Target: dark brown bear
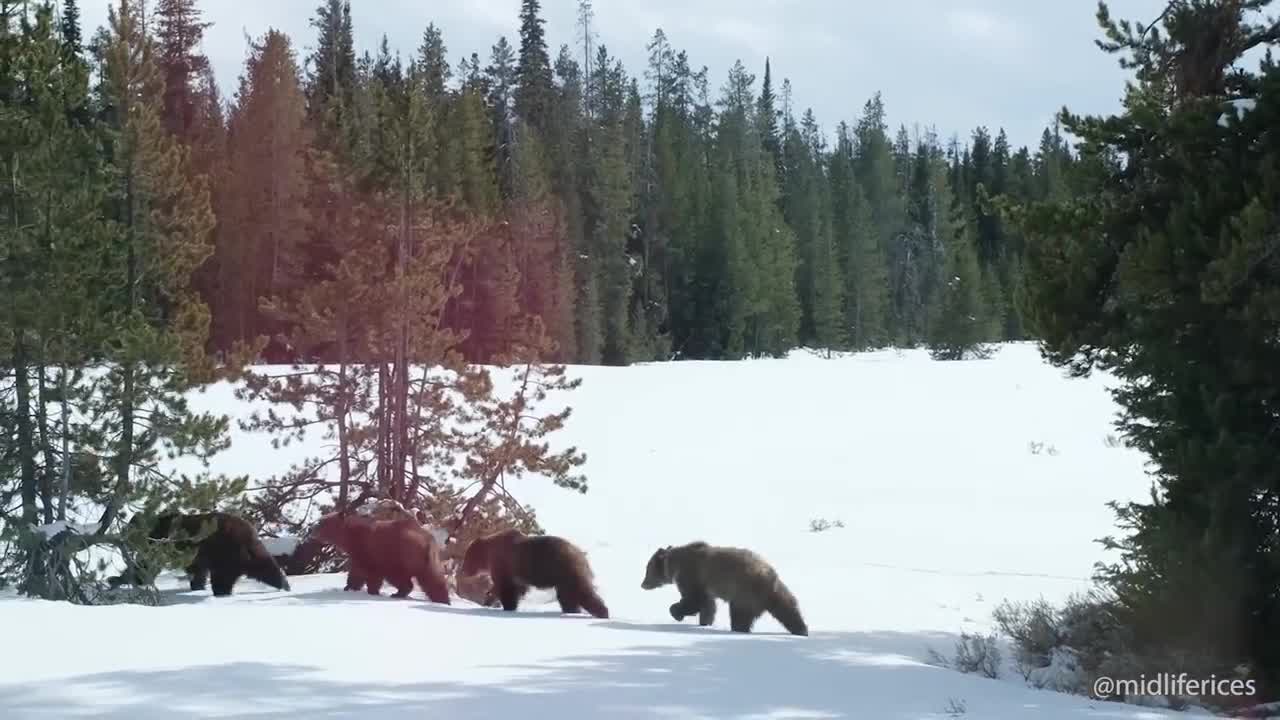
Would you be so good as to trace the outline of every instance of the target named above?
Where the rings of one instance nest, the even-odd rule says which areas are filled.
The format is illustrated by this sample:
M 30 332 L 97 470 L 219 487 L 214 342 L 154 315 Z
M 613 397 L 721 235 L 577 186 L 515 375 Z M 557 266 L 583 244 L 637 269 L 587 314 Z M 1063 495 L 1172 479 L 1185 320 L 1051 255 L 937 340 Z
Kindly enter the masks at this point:
M 235 584 L 241 576 L 246 576 L 280 590 L 290 591 L 290 585 L 284 573 L 259 538 L 255 527 L 243 518 L 223 512 L 190 513 L 167 513 L 157 517 L 149 534 L 152 540 L 173 539 L 176 547 L 184 551 L 195 549 L 195 557 L 186 569 L 190 577 L 190 588 L 194 591 L 203 589 L 211 579 L 213 595 L 217 597 L 230 596 Z M 109 580 L 114 586 L 130 580 L 131 576 Z M 197 540 L 188 539 L 202 536 L 208 530 L 208 534 Z M 131 525 L 141 519 L 136 515 Z
M 459 577 L 468 577 L 487 572 L 493 583 L 493 593 L 506 611 L 515 611 L 521 599 L 531 586 L 541 589 L 555 588 L 561 610 L 565 613 L 577 613 L 584 610 L 595 617 L 605 619 L 609 617 L 608 609 L 594 587 L 594 578 L 585 552 L 565 539 L 553 536 L 528 536 L 517 530 L 511 529 L 476 539 L 468 546 L 458 573 Z
M 379 595 L 384 580 L 398 589 L 392 597 L 405 598 L 412 591 L 414 579 L 432 602 L 451 605 L 448 587 L 440 560 L 438 545 L 434 537 L 415 521 L 407 518 L 380 520 L 356 513 L 335 512 L 322 517 L 309 534 L 311 539 L 334 545 L 347 554 L 351 562 L 347 584 L 360 583 L 366 585 L 368 594 Z
M 747 549 L 712 546 L 700 540 L 683 546 L 659 548 L 649 559 L 641 588 L 650 590 L 675 582 L 682 599 L 670 606 L 670 614 L 678 622 L 691 615 L 698 615 L 700 626 L 712 626 L 716 612 L 716 598 L 722 599 L 729 603 L 731 629 L 736 632 L 749 633 L 755 621 L 765 612 L 769 613 L 793 635 L 808 636 L 808 630 L 799 610 L 797 601 L 770 564 L 757 554 Z

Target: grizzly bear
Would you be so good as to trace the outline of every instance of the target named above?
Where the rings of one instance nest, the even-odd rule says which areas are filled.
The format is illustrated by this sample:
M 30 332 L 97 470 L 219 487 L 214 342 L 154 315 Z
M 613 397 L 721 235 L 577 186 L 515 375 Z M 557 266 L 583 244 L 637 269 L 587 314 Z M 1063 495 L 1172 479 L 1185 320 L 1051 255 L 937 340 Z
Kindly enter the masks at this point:
M 604 619 L 609 617 L 608 609 L 594 587 L 594 577 L 585 552 L 565 539 L 553 536 L 530 536 L 511 528 L 472 541 L 465 553 L 457 576 L 469 577 L 488 572 L 493 584 L 492 592 L 506 611 L 515 611 L 520 601 L 531 586 L 541 589 L 555 588 L 562 613 L 578 613 L 585 609 L 592 616 Z
M 415 521 L 407 518 L 379 519 L 352 512 L 338 511 L 323 516 L 308 535 L 312 539 L 336 546 L 350 557 L 350 566 L 346 589 L 357 583 L 367 587 L 368 594 L 379 595 L 384 580 L 397 588 L 394 598 L 405 598 L 412 591 L 414 579 L 432 602 L 451 605 L 448 587 L 439 555 L 439 548 L 435 537 Z
M 759 555 L 747 549 L 712 546 L 705 542 L 697 541 L 681 546 L 660 548 L 649 558 L 641 589 L 650 590 L 675 582 L 682 598 L 668 609 L 677 622 L 697 613 L 700 626 L 710 626 L 714 622 L 717 598 L 725 600 L 729 605 L 731 628 L 734 632 L 749 633 L 754 623 L 764 612 L 768 612 L 793 635 L 808 636 L 808 630 L 799 610 L 797 600 L 780 578 L 774 568 Z
M 214 597 L 229 596 L 240 576 L 246 576 L 280 590 L 290 591 L 290 585 L 284 573 L 259 538 L 255 527 L 243 518 L 223 512 L 167 513 L 156 517 L 149 534 L 151 540 L 172 540 L 175 547 L 185 552 L 195 549 L 195 557 L 186 569 L 190 577 L 190 590 L 202 590 L 211 579 Z M 126 583 L 138 584 L 140 571 L 133 567 L 124 575 L 108 580 L 114 586 Z M 140 515 L 131 519 L 130 524 L 135 525 L 142 519 Z M 146 579 L 148 583 L 155 581 L 153 576 Z

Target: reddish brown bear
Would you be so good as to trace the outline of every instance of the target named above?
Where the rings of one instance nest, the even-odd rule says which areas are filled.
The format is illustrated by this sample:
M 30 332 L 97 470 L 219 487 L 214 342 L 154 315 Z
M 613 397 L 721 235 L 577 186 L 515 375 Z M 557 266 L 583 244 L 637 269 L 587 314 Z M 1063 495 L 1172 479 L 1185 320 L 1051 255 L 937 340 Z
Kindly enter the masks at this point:
M 515 611 L 521 599 L 531 586 L 541 589 L 555 588 L 561 610 L 566 613 L 576 613 L 584 610 L 595 617 L 605 619 L 609 617 L 608 609 L 594 588 L 594 579 L 585 552 L 565 539 L 553 536 L 528 536 L 517 530 L 506 530 L 473 541 L 466 550 L 458 573 L 459 577 L 468 577 L 487 572 L 493 583 L 492 593 L 499 599 L 504 610 Z
M 430 601 L 451 605 L 449 593 L 435 538 L 421 526 L 409 519 L 379 520 L 355 513 L 335 512 L 322 517 L 309 534 L 310 538 L 336 546 L 350 557 L 351 565 L 349 579 L 354 576 L 366 582 L 368 594 L 379 595 L 384 580 L 397 588 L 394 597 L 404 598 L 412 591 L 415 578 Z

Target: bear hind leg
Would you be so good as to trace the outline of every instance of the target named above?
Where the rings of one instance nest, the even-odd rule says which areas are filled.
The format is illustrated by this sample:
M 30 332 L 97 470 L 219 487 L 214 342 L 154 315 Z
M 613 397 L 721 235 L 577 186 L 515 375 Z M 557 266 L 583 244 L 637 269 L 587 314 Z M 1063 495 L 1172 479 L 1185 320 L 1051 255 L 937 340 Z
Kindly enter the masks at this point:
M 211 575 L 212 592 L 214 597 L 220 597 L 231 596 L 233 587 L 241 575 L 238 571 L 224 568 L 213 568 Z
M 562 613 L 569 614 L 575 614 L 582 611 L 582 607 L 578 597 L 577 591 L 564 585 L 556 586 L 556 594 Z
M 732 632 L 750 633 L 756 619 L 762 614 L 760 610 L 750 606 L 740 604 L 730 603 L 730 614 L 731 628 Z
M 407 575 L 388 578 L 388 582 L 398 590 L 391 597 L 401 599 L 408 597 L 414 587 L 412 578 Z

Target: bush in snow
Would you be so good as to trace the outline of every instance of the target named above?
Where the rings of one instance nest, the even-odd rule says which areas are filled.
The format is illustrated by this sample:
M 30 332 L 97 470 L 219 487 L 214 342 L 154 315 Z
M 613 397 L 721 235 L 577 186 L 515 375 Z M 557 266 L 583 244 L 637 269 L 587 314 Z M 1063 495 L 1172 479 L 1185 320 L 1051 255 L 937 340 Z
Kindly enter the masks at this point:
M 1031 603 L 1014 604 L 1007 601 L 1000 604 L 993 612 L 993 618 L 1001 632 L 1013 641 L 1015 666 L 1024 679 L 1029 679 L 1034 671 L 1049 666 L 1052 651 L 1062 643 L 1058 628 L 1057 613 L 1044 599 Z
M 980 674 L 991 679 L 998 679 L 1002 658 L 997 636 L 993 633 L 984 636 L 962 632 L 956 643 L 953 657 L 949 660 L 931 648 L 929 652 L 931 662 L 936 665 L 953 669 L 966 674 Z
M 1248 669 L 1235 667 L 1197 653 L 1182 653 L 1171 650 L 1138 653 L 1130 630 L 1120 620 L 1115 599 L 1095 591 L 1081 595 L 1073 595 L 1059 608 L 1041 600 L 1031 603 L 1003 603 L 992 613 L 999 630 L 1013 642 L 1015 666 L 1029 684 L 1035 687 L 1076 694 L 1091 694 L 1096 678 L 1130 679 L 1154 678 L 1185 673 L 1191 678 L 1249 678 Z M 1193 704 L 1212 706 L 1229 699 L 1223 696 L 1198 698 L 1171 696 L 1153 697 L 1116 697 L 1111 699 L 1175 708 Z

